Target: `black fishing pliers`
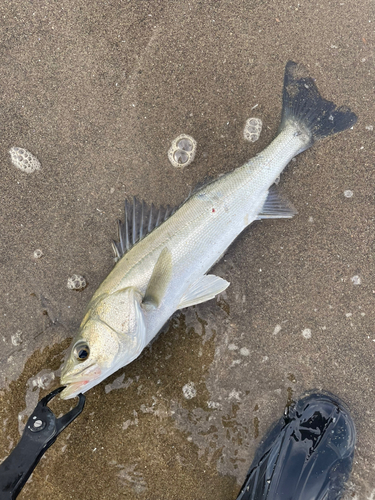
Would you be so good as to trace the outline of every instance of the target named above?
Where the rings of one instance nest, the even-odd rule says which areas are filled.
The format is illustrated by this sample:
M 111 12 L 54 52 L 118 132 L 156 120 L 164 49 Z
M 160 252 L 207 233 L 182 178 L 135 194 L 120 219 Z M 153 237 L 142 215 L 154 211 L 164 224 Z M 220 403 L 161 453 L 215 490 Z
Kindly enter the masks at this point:
M 51 410 L 47 405 L 49 401 L 62 391 L 64 387 L 56 389 L 39 401 L 34 411 L 28 420 L 22 436 L 18 444 L 11 453 L 0 465 L 0 496 L 1 500 L 11 500 L 15 499 L 23 487 L 41 458 L 46 451 L 55 441 L 58 435 L 82 412 L 85 402 L 85 397 L 82 393 L 78 395 L 79 401 L 76 407 L 71 410 L 60 418 L 56 418 Z

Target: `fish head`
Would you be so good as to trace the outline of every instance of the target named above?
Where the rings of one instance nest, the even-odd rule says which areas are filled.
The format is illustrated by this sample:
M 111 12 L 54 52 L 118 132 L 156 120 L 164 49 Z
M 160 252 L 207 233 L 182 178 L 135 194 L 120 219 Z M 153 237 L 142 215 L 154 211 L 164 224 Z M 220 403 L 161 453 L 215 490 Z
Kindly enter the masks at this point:
M 97 320 L 89 320 L 74 339 L 69 349 L 68 354 L 61 371 L 61 384 L 68 386 L 60 393 L 61 399 L 69 399 L 75 397 L 80 393 L 84 393 L 102 381 L 117 369 L 119 357 L 121 351 L 120 346 L 119 339 L 115 332 L 105 324 Z
M 61 383 L 67 386 L 60 394 L 62 399 L 69 399 L 92 388 L 120 368 L 128 364 L 139 356 L 146 344 L 146 325 L 139 292 L 129 287 L 106 296 L 96 304 L 93 309 L 89 309 L 81 325 L 80 331 L 73 341 L 68 353 L 68 356 L 62 368 Z

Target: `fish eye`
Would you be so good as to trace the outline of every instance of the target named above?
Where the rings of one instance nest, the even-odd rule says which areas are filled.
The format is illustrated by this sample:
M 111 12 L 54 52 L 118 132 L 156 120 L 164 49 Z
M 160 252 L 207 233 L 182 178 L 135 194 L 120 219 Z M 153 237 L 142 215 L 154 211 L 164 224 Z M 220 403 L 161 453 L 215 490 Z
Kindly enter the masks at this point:
M 84 361 L 89 357 L 90 351 L 89 346 L 84 342 L 79 342 L 74 348 L 74 355 L 78 361 Z

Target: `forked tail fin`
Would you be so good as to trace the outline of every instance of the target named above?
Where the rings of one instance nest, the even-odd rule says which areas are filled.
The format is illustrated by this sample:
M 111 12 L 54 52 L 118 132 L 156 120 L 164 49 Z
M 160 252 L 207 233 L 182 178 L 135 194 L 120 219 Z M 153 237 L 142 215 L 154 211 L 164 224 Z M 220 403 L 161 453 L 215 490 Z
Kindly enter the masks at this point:
M 313 80 L 309 75 L 307 70 L 303 65 L 290 61 L 286 64 L 284 80 L 282 116 L 280 127 L 280 131 L 286 126 L 288 122 L 296 122 L 309 132 L 311 137 L 311 141 L 304 149 L 310 147 L 315 141 L 328 136 L 345 130 L 353 126 L 357 122 L 357 117 L 348 107 L 342 106 L 337 108 L 334 103 L 322 98 Z

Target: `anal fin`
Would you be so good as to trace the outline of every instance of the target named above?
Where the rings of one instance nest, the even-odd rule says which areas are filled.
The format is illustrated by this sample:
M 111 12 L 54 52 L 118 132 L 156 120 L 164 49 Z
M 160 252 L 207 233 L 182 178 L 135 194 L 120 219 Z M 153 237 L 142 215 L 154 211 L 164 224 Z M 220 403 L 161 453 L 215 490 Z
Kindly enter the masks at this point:
M 205 275 L 197 281 L 191 285 L 185 294 L 182 298 L 179 304 L 178 309 L 198 304 L 214 298 L 218 294 L 222 292 L 229 286 L 229 282 L 215 275 Z

